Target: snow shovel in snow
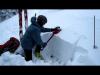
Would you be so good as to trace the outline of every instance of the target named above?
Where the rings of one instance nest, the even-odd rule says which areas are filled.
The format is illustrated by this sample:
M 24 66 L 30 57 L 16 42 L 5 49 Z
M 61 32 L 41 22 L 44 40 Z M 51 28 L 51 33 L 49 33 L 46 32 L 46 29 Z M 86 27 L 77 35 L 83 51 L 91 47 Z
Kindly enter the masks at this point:
M 61 31 L 60 27 L 57 27 L 59 30 L 58 31 L 55 31 L 52 33 L 51 37 L 47 40 L 47 42 L 46 42 L 46 46 L 45 46 L 44 48 L 36 47 L 36 50 L 35 50 L 35 55 L 38 58 L 43 60 L 43 56 L 41 55 L 40 51 L 43 51 L 45 47 L 46 47 L 49 41 L 52 39 L 55 34 L 59 33 Z M 39 50 L 38 48 L 40 48 Z M 41 50 L 40 50 L 41 49 Z
M 61 31 L 60 27 L 55 27 L 59 30 L 58 31 L 54 31 L 49 39 L 47 40 L 46 45 L 43 49 L 42 47 L 41 50 L 42 52 L 46 46 L 47 46 L 48 42 L 52 39 L 54 35 L 59 33 Z

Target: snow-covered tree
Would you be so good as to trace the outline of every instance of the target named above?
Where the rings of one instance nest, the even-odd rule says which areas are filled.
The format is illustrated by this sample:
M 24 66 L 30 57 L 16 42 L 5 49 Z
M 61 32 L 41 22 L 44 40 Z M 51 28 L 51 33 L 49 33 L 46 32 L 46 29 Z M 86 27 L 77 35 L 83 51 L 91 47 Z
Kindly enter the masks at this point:
M 4 21 L 4 20 L 8 19 L 17 14 L 17 9 L 0 9 L 0 22 Z

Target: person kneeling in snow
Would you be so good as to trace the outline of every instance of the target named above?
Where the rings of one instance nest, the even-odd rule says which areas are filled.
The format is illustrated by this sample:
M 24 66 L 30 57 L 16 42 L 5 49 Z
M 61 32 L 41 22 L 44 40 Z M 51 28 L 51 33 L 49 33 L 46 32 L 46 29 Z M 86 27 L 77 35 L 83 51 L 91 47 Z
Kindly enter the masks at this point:
M 35 55 L 37 53 L 40 54 L 40 51 L 42 47 L 43 49 L 46 45 L 46 43 L 42 41 L 40 34 L 42 32 L 54 32 L 54 31 L 58 32 L 59 31 L 57 27 L 55 28 L 46 28 L 42 27 L 47 23 L 47 19 L 44 15 L 40 15 L 36 18 L 37 17 L 32 17 L 31 20 L 31 24 L 26 31 L 21 40 L 21 45 L 24 51 L 25 55 L 26 62 L 27 61 L 32 60 L 32 50 L 35 46 L 36 48 L 34 52 Z
M 5 52 L 8 51 L 12 53 L 14 53 L 18 47 L 19 47 L 20 43 L 18 39 L 14 37 L 11 37 L 7 42 L 2 45 L 0 45 L 0 55 Z

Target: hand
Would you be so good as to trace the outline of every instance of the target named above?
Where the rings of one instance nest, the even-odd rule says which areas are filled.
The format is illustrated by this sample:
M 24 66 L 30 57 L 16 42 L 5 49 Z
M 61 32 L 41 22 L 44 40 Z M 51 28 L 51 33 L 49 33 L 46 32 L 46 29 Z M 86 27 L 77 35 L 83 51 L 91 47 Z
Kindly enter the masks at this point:
M 53 29 L 53 34 L 57 34 L 61 31 L 60 27 L 57 27 Z
M 42 44 L 44 45 L 41 47 L 41 51 L 46 47 L 47 43 L 46 42 Z
M 47 44 L 46 41 L 43 45 L 43 48 L 45 48 Z

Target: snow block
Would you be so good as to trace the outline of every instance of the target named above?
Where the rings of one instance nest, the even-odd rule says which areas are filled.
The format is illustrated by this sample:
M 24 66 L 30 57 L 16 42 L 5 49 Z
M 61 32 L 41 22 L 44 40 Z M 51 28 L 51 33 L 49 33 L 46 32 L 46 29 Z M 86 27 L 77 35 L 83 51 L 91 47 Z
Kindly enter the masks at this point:
M 68 60 L 72 59 L 73 56 L 75 52 L 73 51 L 75 51 L 74 48 L 75 46 L 72 44 L 62 39 L 57 36 L 54 36 L 49 42 L 45 49 L 41 52 L 43 56 L 46 60 L 48 60 L 52 58 L 53 58 L 59 61 L 60 62 L 64 61 L 63 62 L 65 63 L 69 61 Z M 44 34 L 42 37 L 43 42 L 44 41 L 47 41 L 48 39 L 51 35 L 52 34 Z
M 74 56 L 76 51 L 83 52 L 86 54 L 88 53 L 87 50 L 86 50 L 82 48 L 77 46 L 77 44 L 79 41 L 81 37 L 79 36 L 81 35 L 75 35 L 78 36 L 73 39 L 75 41 L 71 42 L 73 41 L 70 42 L 69 40 L 67 41 L 61 38 L 61 36 L 54 36 L 49 42 L 44 50 L 42 51 L 41 52 L 45 60 L 55 59 L 56 60 L 61 63 L 62 62 L 64 63 L 62 64 L 67 64 L 67 63 L 70 59 L 71 61 L 74 60 Z M 45 42 L 49 39 L 52 34 L 50 33 L 46 33 L 48 34 L 44 34 L 42 37 L 42 40 Z M 71 34 L 70 33 L 69 38 L 70 36 L 71 35 L 71 36 L 75 34 Z

